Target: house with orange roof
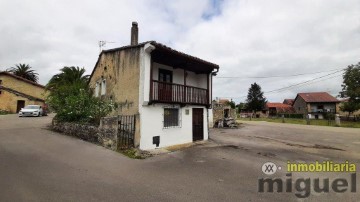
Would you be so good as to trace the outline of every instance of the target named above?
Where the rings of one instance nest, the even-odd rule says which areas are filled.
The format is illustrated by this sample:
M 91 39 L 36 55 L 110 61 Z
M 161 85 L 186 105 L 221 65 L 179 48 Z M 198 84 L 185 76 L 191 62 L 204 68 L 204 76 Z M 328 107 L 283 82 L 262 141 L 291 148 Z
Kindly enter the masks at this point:
M 275 103 L 267 102 L 265 106 L 265 109 L 267 113 L 267 116 L 275 116 L 281 114 L 288 114 L 295 113 L 295 111 L 293 107 L 291 105 L 282 103 Z

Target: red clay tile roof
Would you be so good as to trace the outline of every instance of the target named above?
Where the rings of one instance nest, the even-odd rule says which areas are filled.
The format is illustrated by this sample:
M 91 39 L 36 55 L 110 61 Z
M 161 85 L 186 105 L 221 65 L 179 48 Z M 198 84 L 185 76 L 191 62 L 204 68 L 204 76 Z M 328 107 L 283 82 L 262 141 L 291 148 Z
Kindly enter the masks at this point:
M 266 102 L 266 107 L 269 108 L 273 108 L 282 107 L 284 108 L 293 107 L 287 104 L 279 103 L 272 103 L 268 102 L 267 104 Z
M 341 102 L 326 92 L 311 92 L 309 93 L 298 93 L 297 97 L 299 96 L 305 100 L 305 102 L 311 103 L 322 102 Z
M 272 103 L 268 102 L 267 104 L 266 102 L 266 107 L 267 109 L 272 108 L 276 108 L 276 111 L 279 112 L 294 112 L 294 110 L 292 106 L 287 104 L 279 103 Z
M 294 99 L 284 99 L 283 104 L 293 105 L 292 104 L 294 103 Z

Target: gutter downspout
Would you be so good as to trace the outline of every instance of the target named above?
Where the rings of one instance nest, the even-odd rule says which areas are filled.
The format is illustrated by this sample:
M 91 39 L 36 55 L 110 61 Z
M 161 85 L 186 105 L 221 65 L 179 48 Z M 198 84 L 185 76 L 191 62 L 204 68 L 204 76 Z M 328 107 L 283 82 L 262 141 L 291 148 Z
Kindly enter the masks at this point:
M 210 106 L 208 110 L 207 111 L 207 115 L 208 131 L 208 139 L 210 139 L 210 134 L 209 119 L 209 109 L 213 109 L 212 108 L 212 102 L 213 90 L 212 92 L 213 86 L 213 76 L 216 76 L 219 71 L 219 68 L 216 68 L 216 71 L 213 71 L 209 74 L 212 76 L 211 79 L 211 91 Z

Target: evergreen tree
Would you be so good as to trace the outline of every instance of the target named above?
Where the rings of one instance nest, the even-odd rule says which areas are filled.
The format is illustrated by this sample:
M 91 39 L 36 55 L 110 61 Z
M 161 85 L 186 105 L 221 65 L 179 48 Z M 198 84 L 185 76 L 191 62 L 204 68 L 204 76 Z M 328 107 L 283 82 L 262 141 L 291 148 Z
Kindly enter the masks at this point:
M 263 92 L 261 91 L 261 87 L 256 83 L 252 84 L 248 91 L 247 100 L 247 106 L 248 110 L 258 111 L 263 110 L 266 103 L 267 102 Z

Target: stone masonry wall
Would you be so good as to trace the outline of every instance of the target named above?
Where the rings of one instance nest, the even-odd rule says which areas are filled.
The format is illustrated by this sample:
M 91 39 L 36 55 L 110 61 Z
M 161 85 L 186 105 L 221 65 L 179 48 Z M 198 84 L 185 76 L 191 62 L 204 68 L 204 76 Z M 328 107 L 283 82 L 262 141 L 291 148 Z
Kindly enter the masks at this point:
M 53 121 L 52 125 L 52 129 L 59 132 L 63 133 L 67 135 L 76 137 L 80 139 L 102 145 L 103 146 L 112 150 L 117 150 L 117 117 L 106 117 L 101 119 L 101 122 L 99 127 L 88 125 L 73 123 L 65 123 L 61 122 Z

